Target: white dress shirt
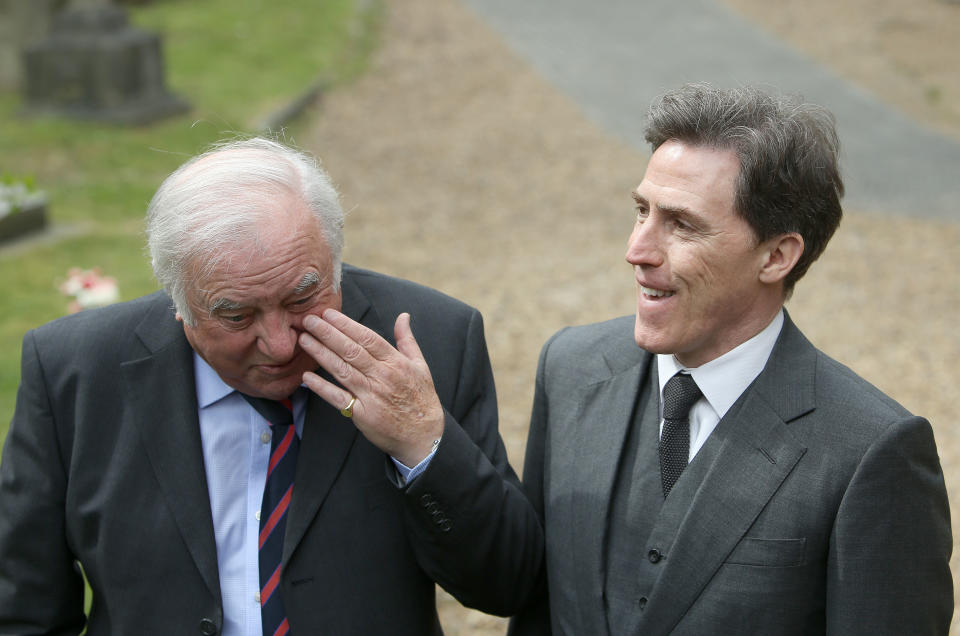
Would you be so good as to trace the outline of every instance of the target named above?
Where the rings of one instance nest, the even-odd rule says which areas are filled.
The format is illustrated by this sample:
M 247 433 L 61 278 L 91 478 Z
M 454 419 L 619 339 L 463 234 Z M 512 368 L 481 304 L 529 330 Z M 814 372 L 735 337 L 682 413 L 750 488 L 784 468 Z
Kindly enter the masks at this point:
M 225 383 L 213 369 L 198 355 L 193 353 L 202 449 L 215 535 L 220 588 L 224 615 L 222 636 L 262 636 L 259 596 L 259 516 L 271 447 L 271 431 L 269 423 L 237 392 Z M 306 392 L 298 392 L 293 401 L 294 424 L 297 435 L 302 438 L 307 400 Z M 411 470 L 392 457 L 404 483 L 409 482 L 425 470 L 436 450 Z
M 692 407 L 690 413 L 690 437 L 689 462 L 693 459 L 722 418 L 763 369 L 779 336 L 784 320 L 782 308 L 768 326 L 755 336 L 723 355 L 698 367 L 692 368 L 685 367 L 671 354 L 657 354 L 660 397 L 660 425 L 662 434 L 663 420 L 663 388 L 667 381 L 680 370 L 691 374 L 703 395 Z

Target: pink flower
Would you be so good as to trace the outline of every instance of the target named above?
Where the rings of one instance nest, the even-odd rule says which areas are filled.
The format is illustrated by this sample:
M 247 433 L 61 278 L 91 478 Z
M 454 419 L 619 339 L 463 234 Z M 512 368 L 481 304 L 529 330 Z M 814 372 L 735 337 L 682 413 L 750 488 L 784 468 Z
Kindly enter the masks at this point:
M 67 278 L 59 287 L 60 291 L 66 295 L 74 298 L 68 306 L 68 312 L 73 313 L 89 308 L 106 306 L 119 300 L 119 294 L 116 280 L 112 277 L 102 275 L 100 268 L 94 268 L 90 270 L 83 270 L 79 268 L 71 268 L 68 272 Z

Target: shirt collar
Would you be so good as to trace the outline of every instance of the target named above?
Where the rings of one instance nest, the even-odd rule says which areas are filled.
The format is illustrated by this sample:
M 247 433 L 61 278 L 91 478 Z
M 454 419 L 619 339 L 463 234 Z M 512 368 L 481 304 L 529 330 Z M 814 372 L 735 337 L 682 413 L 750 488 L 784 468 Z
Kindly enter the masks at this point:
M 725 354 L 696 368 L 686 368 L 671 354 L 657 354 L 659 388 L 661 399 L 664 386 L 669 379 L 679 371 L 685 371 L 691 374 L 706 399 L 721 419 L 763 369 L 776 342 L 784 321 L 782 307 L 768 326 L 756 335 Z
M 195 352 L 193 354 L 198 407 L 205 408 L 222 399 L 235 390 L 225 383 L 217 373 L 204 359 Z

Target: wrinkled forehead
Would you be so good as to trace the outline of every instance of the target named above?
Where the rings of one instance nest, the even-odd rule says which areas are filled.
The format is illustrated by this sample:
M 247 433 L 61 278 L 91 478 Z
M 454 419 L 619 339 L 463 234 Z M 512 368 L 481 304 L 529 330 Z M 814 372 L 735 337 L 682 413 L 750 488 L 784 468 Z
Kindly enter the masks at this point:
M 197 230 L 211 235 L 209 240 L 202 242 L 192 255 L 188 256 L 186 264 L 194 280 L 202 280 L 225 268 L 232 268 L 253 258 L 262 259 L 292 251 L 311 252 L 328 251 L 320 222 L 298 196 L 288 192 L 245 192 L 241 198 L 216 203 L 216 209 L 212 215 L 205 215 L 206 219 L 197 219 Z
M 737 180 L 739 175 L 739 161 L 734 151 L 704 146 L 694 146 L 671 140 L 661 145 L 654 153 L 649 161 L 642 180 L 636 191 L 636 195 L 646 198 L 650 205 L 664 205 L 672 207 L 713 208 L 719 207 L 725 209 L 733 205 Z

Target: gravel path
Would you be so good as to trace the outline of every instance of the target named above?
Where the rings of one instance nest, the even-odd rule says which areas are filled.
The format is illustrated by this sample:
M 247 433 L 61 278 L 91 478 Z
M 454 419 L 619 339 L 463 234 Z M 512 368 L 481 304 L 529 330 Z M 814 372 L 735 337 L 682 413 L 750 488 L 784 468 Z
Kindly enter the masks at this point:
M 292 141 L 318 154 L 340 187 L 348 210 L 346 259 L 352 263 L 416 280 L 465 300 L 482 310 L 499 393 L 502 432 L 514 467 L 520 472 L 539 346 L 557 329 L 633 312 L 633 282 L 622 252 L 634 219 L 629 192 L 641 179 L 647 157 L 591 125 L 575 105 L 515 57 L 489 29 L 456 0 L 389 0 L 382 43 L 370 71 L 356 83 L 326 96 L 315 111 L 310 129 Z M 872 215 L 869 210 L 850 210 L 824 257 L 800 283 L 787 309 L 811 340 L 913 410 L 932 419 L 952 500 L 959 502 L 960 456 L 956 407 L 960 393 L 960 335 L 954 327 L 960 308 L 957 268 L 960 257 L 960 224 Z M 463 609 L 441 592 L 442 620 L 447 634 L 503 634 L 506 621 Z

